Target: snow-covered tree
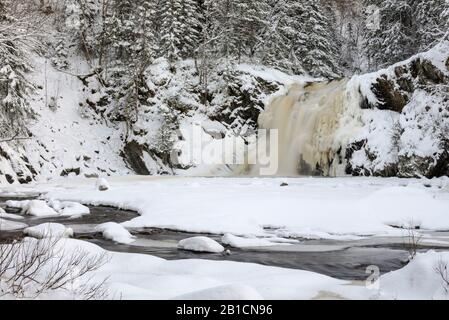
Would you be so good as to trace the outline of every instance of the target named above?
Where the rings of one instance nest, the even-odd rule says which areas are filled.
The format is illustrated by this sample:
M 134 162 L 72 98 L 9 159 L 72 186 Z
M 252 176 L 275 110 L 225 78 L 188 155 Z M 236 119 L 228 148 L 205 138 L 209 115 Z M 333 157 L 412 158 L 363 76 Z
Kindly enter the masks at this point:
M 167 57 L 170 61 L 174 61 L 180 58 L 191 57 L 199 41 L 199 32 L 198 3 L 194 0 L 169 0 L 161 2 L 160 8 L 161 30 L 160 28 L 161 38 L 161 51 L 163 55 Z
M 405 59 L 414 53 L 413 46 L 416 46 L 414 35 L 416 34 L 413 21 L 413 9 L 409 0 L 391 0 L 379 1 L 367 0 L 366 5 L 378 5 L 380 12 L 380 22 L 379 29 L 373 28 L 366 30 L 365 39 L 365 53 L 369 60 L 369 65 L 370 69 L 386 66 Z
M 217 54 L 226 58 L 240 60 L 244 57 L 253 57 L 262 42 L 261 36 L 266 24 L 266 17 L 269 11 L 269 8 L 266 0 L 259 1 L 255 0 L 226 0 L 220 1 L 206 0 L 206 3 L 210 6 L 213 20 L 212 24 L 214 44 Z
M 263 45 L 260 54 L 262 63 L 277 67 L 287 72 L 300 73 L 304 72 L 300 62 L 296 55 L 298 48 L 304 45 L 306 39 L 301 22 L 298 18 L 305 11 L 301 2 L 289 0 L 273 0 L 269 2 L 271 10 L 268 15 L 266 26 L 263 36 Z
M 344 71 L 349 76 L 357 72 L 361 72 L 363 65 L 363 58 L 362 41 L 363 29 L 366 22 L 363 18 L 363 7 L 360 0 L 341 0 L 331 2 L 333 13 L 336 19 L 335 24 L 336 36 L 340 46 L 339 64 Z
M 413 17 L 415 18 L 417 40 L 419 44 L 419 50 L 422 51 L 427 49 L 444 36 L 448 30 L 449 26 L 449 21 L 448 23 L 449 16 L 445 16 L 449 3 L 445 0 L 428 0 L 424 1 L 415 1 L 414 5 L 415 5 Z
M 303 26 L 302 30 L 306 37 L 303 44 L 298 49 L 296 54 L 299 58 L 304 69 L 311 75 L 316 76 L 337 77 L 340 72 L 338 64 L 338 48 L 334 31 L 332 18 L 327 15 L 326 9 L 325 5 L 318 0 L 309 0 L 304 2 L 304 10 L 300 18 Z
M 28 58 L 29 51 L 33 43 L 33 31 L 28 31 L 31 25 L 31 20 L 24 19 L 19 20 L 10 15 L 5 7 L 0 7 L 0 42 L 0 139 L 16 137 L 20 135 L 27 135 L 28 131 L 26 125 L 27 121 L 33 114 L 30 108 L 29 99 L 29 93 L 33 89 L 33 85 L 27 80 L 25 74 L 31 70 Z M 30 38 L 28 41 L 27 36 Z

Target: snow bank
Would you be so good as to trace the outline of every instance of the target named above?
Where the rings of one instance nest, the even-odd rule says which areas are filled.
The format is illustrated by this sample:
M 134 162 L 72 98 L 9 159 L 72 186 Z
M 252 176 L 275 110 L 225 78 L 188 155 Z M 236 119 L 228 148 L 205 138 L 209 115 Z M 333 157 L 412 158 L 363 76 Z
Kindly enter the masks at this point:
M 261 247 L 279 245 L 288 245 L 292 243 L 296 243 L 299 241 L 295 240 L 288 241 L 287 239 L 275 238 L 250 238 L 240 237 L 227 233 L 222 238 L 222 243 L 236 248 L 255 247 Z
M 198 291 L 175 297 L 174 300 L 263 300 L 262 296 L 252 287 L 243 285 L 232 284 L 228 285 L 220 286 Z
M 106 264 L 80 281 L 88 281 L 91 285 L 108 279 L 106 283 L 109 295 L 126 299 L 177 299 L 202 300 L 211 299 L 228 300 L 285 299 L 348 298 L 353 299 L 449 299 L 441 278 L 435 270 L 438 266 L 449 262 L 449 253 L 430 252 L 419 254 L 404 268 L 384 275 L 379 279 L 379 289 L 365 287 L 363 283 L 357 283 L 339 280 L 312 272 L 307 271 L 265 266 L 257 264 L 226 261 L 212 261 L 197 259 L 175 260 L 170 261 L 149 255 L 126 253 L 109 252 Z M 74 250 L 81 250 L 89 255 L 102 255 L 105 251 L 92 243 L 71 239 L 60 239 L 55 246 L 56 250 L 62 249 L 68 255 Z M 49 299 L 56 299 L 67 296 L 60 292 L 54 292 L 45 297 Z
M 0 218 L 13 219 L 17 220 L 21 220 L 25 218 L 19 215 L 6 213 L 4 209 L 0 207 Z
M 27 228 L 23 230 L 24 234 L 38 239 L 49 238 L 66 238 L 73 237 L 73 229 L 65 227 L 64 225 L 56 223 L 46 223 Z
M 382 276 L 380 280 L 380 284 L 379 299 L 398 299 L 403 300 L 418 299 L 422 300 L 449 299 L 449 288 L 448 284 L 444 282 L 442 278 L 437 271 L 438 266 L 449 266 L 449 252 L 442 252 L 428 251 L 430 252 L 417 254 L 413 260 L 406 266 L 400 270 L 394 271 Z M 446 276 L 449 275 L 446 268 Z
M 43 200 L 24 200 L 22 201 L 7 201 L 6 205 L 11 208 L 16 208 L 21 209 L 23 214 L 31 215 L 38 217 L 61 216 L 79 216 L 91 213 L 90 212 L 89 208 L 79 203 L 73 202 L 63 202 L 56 200 L 49 200 L 48 202 Z
M 107 222 L 109 223 L 105 223 L 98 225 L 95 229 L 96 231 L 101 232 L 102 232 L 104 238 L 107 239 L 114 241 L 118 243 L 127 244 L 129 244 L 135 241 L 134 239 L 135 237 L 130 234 L 128 230 L 127 230 L 121 225 L 117 223 L 111 222 Z
M 350 283 L 311 272 L 266 266 L 256 264 L 225 261 L 212 261 L 197 259 L 175 260 L 169 261 L 149 255 L 126 253 L 108 252 L 108 260 L 104 266 L 87 275 L 78 281 L 78 285 L 83 285 L 83 281 L 88 281 L 89 285 L 100 283 L 107 279 L 106 283 L 108 294 L 112 297 L 119 297 L 125 300 L 132 299 L 255 299 L 311 299 L 317 296 L 323 290 L 332 290 Z M 62 250 L 65 254 L 70 255 L 72 251 L 83 252 L 87 255 L 97 256 L 106 252 L 96 245 L 83 241 L 65 238 L 58 241 L 55 246 L 55 250 Z M 46 294 L 45 299 L 67 299 L 67 291 L 57 291 Z M 40 275 L 46 271 L 39 270 Z M 35 240 L 29 238 L 25 241 Z
M 400 226 L 409 221 L 419 221 L 422 227 L 438 230 L 449 229 L 449 216 L 446 211 L 449 206 L 449 192 L 438 187 L 426 188 L 428 181 L 415 179 L 349 178 L 278 178 L 270 179 L 248 178 L 199 178 L 127 177 L 114 180 L 114 189 L 107 192 L 94 191 L 85 184 L 71 185 L 70 189 L 61 189 L 50 191 L 47 197 L 81 202 L 94 205 L 108 205 L 139 212 L 142 215 L 123 224 L 126 228 L 153 227 L 200 233 L 231 234 L 248 237 L 316 238 L 339 239 L 356 239 L 361 236 L 377 235 L 402 236 L 404 232 L 390 226 Z M 288 188 L 278 187 L 283 180 L 289 184 Z
M 193 237 L 181 240 L 178 244 L 178 248 L 180 249 L 192 251 L 201 252 L 220 253 L 224 251 L 224 247 L 214 240 L 207 237 L 201 236 Z
M 19 230 L 28 227 L 28 225 L 24 223 L 7 220 L 0 217 L 0 231 L 6 231 Z

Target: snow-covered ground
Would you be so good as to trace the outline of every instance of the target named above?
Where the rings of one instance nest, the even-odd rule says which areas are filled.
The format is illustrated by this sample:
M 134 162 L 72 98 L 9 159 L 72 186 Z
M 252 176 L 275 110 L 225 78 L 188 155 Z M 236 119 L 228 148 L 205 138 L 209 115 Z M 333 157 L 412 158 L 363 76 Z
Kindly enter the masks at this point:
M 169 261 L 149 255 L 108 252 L 108 261 L 101 267 L 79 281 L 76 285 L 82 285 L 84 279 L 88 278 L 89 284 L 101 283 L 106 279 L 107 298 L 129 299 L 233 299 L 255 300 L 260 299 L 448 299 L 447 285 L 436 270 L 443 263 L 449 263 L 449 253 L 438 253 L 430 250 L 428 253 L 419 254 L 404 268 L 387 274 L 370 282 L 367 273 L 367 281 L 355 282 L 339 280 L 313 272 L 266 266 L 256 264 L 225 261 L 213 261 L 194 259 Z M 96 245 L 83 241 L 71 239 L 61 239 L 56 246 L 68 254 L 72 251 L 81 252 L 90 257 L 101 256 L 105 251 Z M 40 297 L 47 299 L 57 299 L 71 297 L 66 290 L 55 290 Z
M 193 232 L 266 237 L 300 238 L 351 239 L 372 235 L 402 236 L 404 232 L 396 227 L 418 226 L 422 229 L 437 230 L 449 230 L 449 183 L 447 179 L 422 180 L 367 178 L 269 178 L 188 178 L 131 176 L 110 179 L 111 188 L 107 191 L 98 191 L 95 187 L 95 179 L 66 179 L 64 183 L 36 184 L 21 188 L 34 190 L 38 188 L 49 191 L 44 198 L 80 202 L 85 204 L 113 206 L 137 211 L 141 216 L 123 224 L 126 228 L 154 227 Z M 279 186 L 285 181 L 289 186 Z

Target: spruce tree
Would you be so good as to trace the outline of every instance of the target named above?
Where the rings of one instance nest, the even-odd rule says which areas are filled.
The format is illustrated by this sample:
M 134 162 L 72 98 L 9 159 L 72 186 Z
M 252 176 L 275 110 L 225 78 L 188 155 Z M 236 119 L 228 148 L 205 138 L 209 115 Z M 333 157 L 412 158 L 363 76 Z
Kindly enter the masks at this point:
M 271 10 L 268 15 L 268 19 L 263 37 L 263 46 L 261 52 L 261 62 L 281 69 L 282 70 L 293 73 L 303 73 L 304 71 L 299 60 L 296 56 L 298 48 L 304 45 L 306 37 L 303 32 L 301 22 L 297 17 L 303 14 L 304 10 L 302 3 L 294 0 L 271 0 L 270 5 Z
M 414 17 L 416 25 L 417 39 L 416 39 L 419 44 L 419 51 L 427 50 L 444 36 L 448 29 L 448 17 L 444 16 L 448 3 L 444 0 L 428 0 L 424 1 L 414 1 Z
M 26 25 L 21 25 L 22 22 L 9 15 L 4 8 L 0 15 L 0 109 L 0 138 L 5 139 L 16 137 L 19 135 L 27 135 L 28 131 L 26 125 L 28 120 L 33 114 L 30 108 L 29 98 L 29 94 L 33 88 L 32 84 L 26 79 L 26 73 L 32 70 L 27 59 L 28 51 L 26 46 L 20 39 L 24 37 L 23 30 L 26 30 Z
M 162 2 L 160 11 L 161 27 L 161 50 L 163 55 L 167 57 L 171 62 L 181 58 L 191 57 L 199 41 L 199 30 L 198 5 L 195 0 L 168 0 Z
M 216 51 L 220 56 L 233 60 L 241 61 L 243 57 L 254 57 L 258 49 L 262 47 L 262 35 L 266 25 L 266 17 L 269 12 L 269 7 L 266 0 L 226 0 L 220 1 L 206 0 L 206 4 L 210 5 L 211 15 L 213 20 L 212 25 L 214 44 Z
M 304 10 L 300 18 L 302 25 L 302 30 L 305 35 L 305 39 L 301 39 L 303 43 L 298 49 L 296 55 L 299 56 L 303 67 L 311 76 L 338 77 L 340 73 L 338 62 L 338 49 L 335 34 L 332 23 L 332 19 L 326 15 L 325 7 L 321 4 L 319 0 L 309 0 L 304 2 Z
M 366 31 L 365 44 L 365 53 L 369 61 L 369 69 L 376 69 L 382 67 L 387 66 L 405 59 L 414 54 L 413 46 L 415 43 L 415 33 L 413 19 L 413 10 L 410 4 L 410 0 L 393 0 L 375 1 L 369 0 L 366 4 L 373 4 L 378 6 L 380 10 L 380 29 L 374 28 Z

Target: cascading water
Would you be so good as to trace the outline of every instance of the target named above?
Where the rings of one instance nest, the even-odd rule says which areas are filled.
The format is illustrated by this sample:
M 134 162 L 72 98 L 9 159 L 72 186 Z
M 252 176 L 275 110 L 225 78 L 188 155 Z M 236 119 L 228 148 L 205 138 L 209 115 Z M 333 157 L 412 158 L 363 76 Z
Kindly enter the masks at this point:
M 274 98 L 263 113 L 259 117 L 259 129 L 278 129 L 278 164 L 277 176 L 314 175 L 335 176 L 344 174 L 344 159 L 342 159 L 340 151 L 356 133 L 361 126 L 360 119 L 360 95 L 357 87 L 345 79 L 323 82 L 291 85 L 288 91 L 285 95 Z M 255 170 L 256 166 L 251 171 L 256 174 Z

